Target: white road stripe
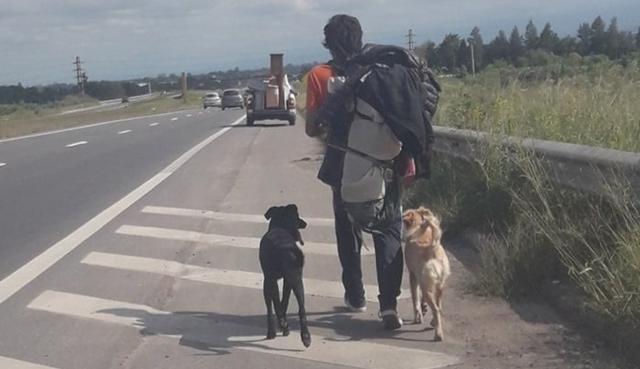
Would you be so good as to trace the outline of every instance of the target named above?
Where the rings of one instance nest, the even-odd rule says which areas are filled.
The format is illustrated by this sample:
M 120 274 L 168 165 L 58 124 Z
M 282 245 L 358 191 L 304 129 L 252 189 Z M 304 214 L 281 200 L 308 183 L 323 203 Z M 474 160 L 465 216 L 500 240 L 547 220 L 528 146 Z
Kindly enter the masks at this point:
M 178 117 L 175 117 L 171 118 L 171 121 L 177 121 L 178 119 Z
M 155 122 L 150 124 L 148 125 L 152 127 L 154 126 L 157 126 L 159 123 L 158 122 Z
M 0 167 L 6 166 L 8 164 L 1 162 L 0 163 Z
M 132 132 L 132 130 L 122 130 L 124 131 L 120 131 L 119 130 L 118 135 L 126 134 Z
M 230 213 L 216 212 L 207 210 L 154 206 L 147 206 L 142 209 L 142 213 L 148 213 L 152 214 L 176 216 L 199 218 L 210 219 L 222 221 L 261 223 L 267 223 L 267 221 L 263 215 Z M 333 226 L 335 221 L 331 218 L 311 218 L 302 216 L 304 220 L 311 225 L 320 226 Z
M 229 286 L 262 290 L 263 282 L 263 277 L 261 273 L 242 271 L 208 268 L 166 260 L 96 252 L 92 252 L 82 260 L 83 264 L 140 272 L 153 273 L 192 281 Z M 344 290 L 341 282 L 304 278 L 305 294 L 312 296 L 334 298 L 342 300 L 344 295 Z M 366 300 L 374 303 L 378 302 L 377 298 L 378 292 L 377 286 L 368 285 L 364 287 L 371 297 Z M 407 291 L 402 291 L 400 298 L 407 298 L 409 295 Z
M 369 341 L 351 340 L 347 337 L 325 337 L 312 334 L 312 346 L 305 350 L 300 341 L 299 335 L 292 332 L 288 337 L 278 337 L 274 340 L 265 340 L 262 332 L 267 328 L 221 321 L 221 319 L 204 319 L 195 315 L 179 314 L 158 310 L 149 306 L 49 290 L 36 297 L 28 306 L 30 309 L 119 325 L 145 332 L 146 337 L 156 336 L 187 340 L 225 349 L 249 351 L 322 363 L 332 366 L 345 366 L 363 369 L 434 369 L 449 366 L 460 362 L 459 358 L 441 353 L 417 349 L 373 343 Z
M 209 234 L 192 231 L 188 231 L 176 229 L 142 226 L 124 225 L 116 230 L 116 234 L 180 241 L 200 243 L 208 244 L 214 246 L 224 246 L 257 249 L 259 248 L 260 238 L 250 237 L 232 236 L 213 234 Z M 306 242 L 302 248 L 306 254 L 337 255 L 336 245 L 333 243 Z M 366 255 L 373 254 L 373 250 L 367 250 L 363 249 L 362 253 Z
M 82 145 L 85 145 L 89 143 L 86 141 L 78 141 L 80 142 L 76 142 L 71 144 L 66 145 L 66 147 L 70 148 Z
M 201 115 L 204 113 L 201 111 L 197 113 L 199 114 L 197 115 Z
M 0 139 L 0 143 L 15 141 L 32 138 L 55 134 L 95 127 L 105 125 L 122 122 L 134 120 L 139 120 L 143 119 L 169 115 L 176 114 L 176 111 L 172 112 L 158 114 L 146 115 L 135 117 L 115 120 L 103 122 L 80 126 L 67 128 L 63 129 L 38 133 L 22 136 L 3 139 Z
M 191 115 L 193 114 L 187 114 L 186 117 L 188 117 L 188 118 L 193 116 Z
M 0 282 L 0 304 L 5 301 L 53 265 L 129 207 L 161 183 L 206 146 L 229 131 L 232 127 L 226 127 L 208 137 L 190 149 L 168 166 L 146 182 L 90 220 L 86 223 L 11 274 Z M 231 124 L 231 126 L 239 125 L 246 118 L 243 116 Z
M 55 368 L 47 366 L 40 365 L 24 361 L 22 361 L 6 357 L 0 356 L 0 368 L 5 369 L 55 369 Z

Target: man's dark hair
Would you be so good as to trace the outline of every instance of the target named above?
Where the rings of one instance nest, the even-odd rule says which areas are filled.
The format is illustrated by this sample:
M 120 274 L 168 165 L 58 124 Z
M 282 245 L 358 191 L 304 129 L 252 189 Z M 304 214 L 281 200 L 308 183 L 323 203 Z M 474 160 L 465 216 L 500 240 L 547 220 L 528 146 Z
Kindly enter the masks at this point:
M 362 30 L 358 19 L 349 15 L 339 14 L 330 18 L 324 28 L 325 39 L 323 45 L 328 49 L 333 52 L 334 56 L 339 61 L 345 61 L 359 53 L 362 48 Z

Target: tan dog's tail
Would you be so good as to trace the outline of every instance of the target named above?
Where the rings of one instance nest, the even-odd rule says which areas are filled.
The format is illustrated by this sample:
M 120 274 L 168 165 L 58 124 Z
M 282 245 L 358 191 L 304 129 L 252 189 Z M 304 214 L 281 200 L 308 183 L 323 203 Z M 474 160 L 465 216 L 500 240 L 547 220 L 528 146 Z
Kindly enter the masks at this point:
M 427 223 L 432 230 L 433 234 L 433 243 L 437 245 L 441 243 L 442 232 L 440 226 L 440 221 L 430 209 L 424 207 L 420 207 L 417 211 L 421 216 L 422 220 Z

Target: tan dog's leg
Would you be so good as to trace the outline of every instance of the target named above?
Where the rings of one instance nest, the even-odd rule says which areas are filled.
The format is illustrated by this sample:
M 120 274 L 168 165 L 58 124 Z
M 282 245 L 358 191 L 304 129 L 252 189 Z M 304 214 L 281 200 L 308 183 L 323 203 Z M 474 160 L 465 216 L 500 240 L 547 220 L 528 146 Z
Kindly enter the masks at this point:
M 435 330 L 434 341 L 443 341 L 443 333 L 440 308 L 436 302 L 436 289 L 435 284 L 427 282 L 423 287 L 423 294 L 426 294 L 427 302 L 432 311 L 433 317 L 431 324 Z
M 423 317 L 421 307 L 421 302 L 419 286 L 416 278 L 414 274 L 410 270 L 410 286 L 413 305 L 414 313 L 414 323 L 419 324 L 423 323 Z
M 436 287 L 435 300 L 436 303 L 438 307 L 441 311 L 442 313 L 442 302 L 443 288 L 439 286 L 440 287 Z

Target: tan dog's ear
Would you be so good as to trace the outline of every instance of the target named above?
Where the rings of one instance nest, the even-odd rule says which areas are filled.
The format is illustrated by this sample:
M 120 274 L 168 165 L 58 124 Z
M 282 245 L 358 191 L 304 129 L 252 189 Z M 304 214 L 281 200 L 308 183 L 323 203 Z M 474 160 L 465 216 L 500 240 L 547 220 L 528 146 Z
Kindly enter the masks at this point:
M 402 216 L 402 219 L 406 226 L 407 225 L 413 225 L 414 224 L 416 219 L 414 218 L 416 217 L 415 210 L 411 209 L 406 211 L 405 211 Z
M 429 209 L 421 206 L 417 211 L 423 217 L 434 217 L 434 216 L 433 212 Z

